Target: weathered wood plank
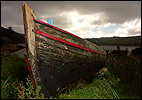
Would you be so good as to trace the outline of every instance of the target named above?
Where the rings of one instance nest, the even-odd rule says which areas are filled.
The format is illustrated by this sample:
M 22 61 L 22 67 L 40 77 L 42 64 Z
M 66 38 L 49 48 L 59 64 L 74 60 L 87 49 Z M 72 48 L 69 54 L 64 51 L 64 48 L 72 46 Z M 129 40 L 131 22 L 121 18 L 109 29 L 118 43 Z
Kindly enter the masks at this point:
M 35 59 L 36 55 L 35 44 L 35 33 L 31 31 L 34 29 L 34 23 L 33 18 L 36 18 L 36 16 L 33 10 L 24 2 L 22 5 L 23 5 L 23 11 L 24 25 L 25 35 L 26 45 L 27 53 L 28 53 L 27 55 L 29 59 L 28 60 L 28 61 L 30 65 L 31 69 L 34 79 L 32 79 L 32 81 L 35 88 L 36 86 L 36 81 L 33 80 L 36 80 L 35 74 L 36 72 L 35 73 L 36 68 L 35 61 L 36 57 Z
M 93 54 L 91 53 L 95 54 L 92 52 L 91 52 L 81 49 L 71 46 L 68 45 L 60 42 L 57 42 L 51 39 L 49 39 L 38 34 L 36 36 L 36 40 L 39 41 L 35 44 L 42 46 L 41 48 L 45 48 L 46 51 L 49 51 L 48 47 L 49 48 L 51 46 L 57 47 L 53 49 L 57 50 L 55 49 L 58 48 L 70 51 L 71 53 L 71 51 L 75 53 L 84 55 L 85 56 L 90 56 Z

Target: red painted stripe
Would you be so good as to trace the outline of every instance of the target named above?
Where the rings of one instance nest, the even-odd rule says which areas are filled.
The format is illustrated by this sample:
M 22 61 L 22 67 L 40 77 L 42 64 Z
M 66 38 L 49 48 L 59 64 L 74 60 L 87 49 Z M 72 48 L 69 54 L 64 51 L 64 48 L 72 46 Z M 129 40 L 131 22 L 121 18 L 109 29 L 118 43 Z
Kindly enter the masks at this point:
M 34 31 L 39 34 L 47 37 L 61 42 L 71 45 L 75 47 L 76 47 L 89 51 L 101 54 L 105 54 L 104 53 L 93 50 L 90 49 L 76 44 L 74 43 L 69 42 L 65 40 L 55 37 L 43 32 L 36 30 Z
M 27 57 L 25 57 L 26 64 L 29 72 L 31 72 L 31 70 L 28 64 Z
M 53 27 L 53 28 L 66 33 L 71 35 L 80 39 L 85 40 L 83 39 L 82 38 L 75 35 L 71 33 L 59 28 L 49 24 L 44 22 L 37 19 L 33 19 L 35 18 L 32 19 L 43 24 L 49 25 L 49 26 Z

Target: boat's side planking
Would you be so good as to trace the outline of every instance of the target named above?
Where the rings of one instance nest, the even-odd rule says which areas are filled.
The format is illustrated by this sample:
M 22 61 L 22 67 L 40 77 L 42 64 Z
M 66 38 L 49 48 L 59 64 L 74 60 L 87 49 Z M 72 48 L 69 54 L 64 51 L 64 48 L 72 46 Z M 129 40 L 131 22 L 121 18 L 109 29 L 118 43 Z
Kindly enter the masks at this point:
M 99 54 L 71 46 L 64 43 L 53 40 L 54 39 L 47 38 L 41 35 L 36 33 L 36 45 L 37 57 L 38 63 L 37 61 L 37 66 L 39 66 L 41 78 L 41 80 L 43 83 L 43 90 L 46 96 L 50 96 L 48 95 L 54 96 L 57 88 L 61 88 L 67 85 L 68 84 L 72 83 L 81 78 L 85 78 L 88 75 L 92 74 L 96 72 L 103 67 L 103 66 L 105 62 L 105 58 L 104 60 L 105 55 L 101 54 Z M 48 89 L 48 91 L 45 90 Z

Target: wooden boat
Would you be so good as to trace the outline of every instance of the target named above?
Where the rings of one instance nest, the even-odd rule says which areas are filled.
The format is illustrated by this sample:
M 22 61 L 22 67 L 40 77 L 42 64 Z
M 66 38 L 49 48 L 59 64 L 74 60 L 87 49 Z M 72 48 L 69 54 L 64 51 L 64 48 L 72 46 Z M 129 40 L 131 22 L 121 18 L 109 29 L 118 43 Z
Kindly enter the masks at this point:
M 39 86 L 41 86 L 41 92 L 47 97 L 51 96 L 55 96 L 56 92 L 56 89 L 60 87 L 61 88 L 69 84 L 77 81 L 78 80 L 98 71 L 102 68 L 105 63 L 106 56 L 105 53 L 104 49 L 103 49 L 95 44 L 79 37 L 71 33 L 57 27 L 36 19 L 36 16 L 33 10 L 25 3 L 23 3 L 23 12 L 24 26 L 26 45 L 26 49 L 27 53 L 25 57 L 25 58 L 32 82 L 34 87 Z

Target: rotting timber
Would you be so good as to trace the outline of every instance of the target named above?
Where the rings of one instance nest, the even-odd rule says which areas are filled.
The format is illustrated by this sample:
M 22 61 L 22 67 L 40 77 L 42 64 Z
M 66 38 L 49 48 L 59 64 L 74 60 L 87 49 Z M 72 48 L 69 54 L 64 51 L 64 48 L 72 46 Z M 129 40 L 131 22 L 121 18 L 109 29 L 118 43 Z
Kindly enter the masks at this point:
M 25 3 L 23 3 L 23 12 L 24 24 L 26 49 L 27 53 L 25 57 L 26 59 L 27 65 L 33 85 L 36 89 L 36 85 L 41 86 L 41 92 L 44 93 L 45 97 L 54 96 L 55 96 L 57 87 L 58 88 L 62 88 L 71 83 L 75 82 L 81 78 L 84 78 L 93 73 L 97 72 L 102 68 L 105 63 L 106 57 L 104 49 L 100 47 L 93 43 L 79 37 L 66 31 L 49 24 L 36 19 L 36 16 L 33 10 Z

